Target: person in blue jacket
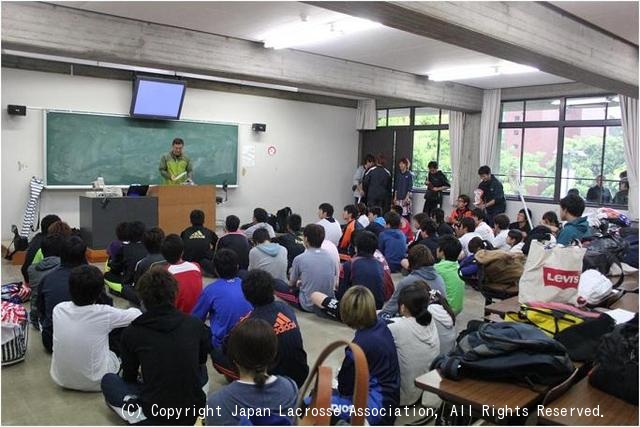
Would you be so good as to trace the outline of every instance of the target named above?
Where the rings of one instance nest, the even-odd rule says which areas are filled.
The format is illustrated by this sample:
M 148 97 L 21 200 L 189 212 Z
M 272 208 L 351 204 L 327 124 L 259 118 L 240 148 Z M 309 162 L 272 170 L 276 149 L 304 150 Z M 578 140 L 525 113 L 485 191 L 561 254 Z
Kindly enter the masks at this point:
M 558 244 L 568 245 L 574 240 L 580 240 L 590 235 L 588 222 L 586 217 L 582 217 L 585 207 L 584 200 L 579 196 L 571 194 L 560 200 L 560 220 L 567 221 L 559 233 L 556 240 Z
M 401 223 L 401 217 L 395 211 L 389 211 L 384 216 L 387 228 L 379 234 L 378 248 L 383 254 L 392 272 L 398 272 L 402 270 L 401 262 L 403 258 L 405 258 L 407 246 L 406 237 L 399 228 Z
M 357 285 L 349 288 L 341 300 L 340 313 L 342 322 L 356 331 L 352 342 L 360 346 L 365 355 L 369 370 L 369 392 L 367 406 L 369 413 L 366 418 L 370 425 L 393 425 L 395 420 L 395 410 L 399 404 L 400 394 L 400 371 L 397 353 L 393 337 L 385 322 L 376 317 L 375 303 L 372 292 L 364 286 Z M 351 350 L 347 348 L 338 376 L 338 389 L 333 391 L 332 402 L 332 408 L 343 408 L 352 406 L 355 384 L 355 363 Z M 333 415 L 340 420 L 347 421 L 351 418 L 348 412 L 336 410 Z

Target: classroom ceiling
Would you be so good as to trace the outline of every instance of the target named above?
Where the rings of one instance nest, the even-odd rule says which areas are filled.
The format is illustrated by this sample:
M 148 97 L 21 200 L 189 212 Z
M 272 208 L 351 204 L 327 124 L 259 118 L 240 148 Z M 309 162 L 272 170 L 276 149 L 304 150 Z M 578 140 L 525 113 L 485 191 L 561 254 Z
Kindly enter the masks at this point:
M 96 2 L 92 1 L 74 2 L 55 2 L 65 6 L 149 22 L 174 26 L 253 41 L 261 41 L 260 36 L 273 27 L 301 21 L 302 17 L 311 21 L 330 20 L 343 15 L 339 13 L 299 2 L 226 2 L 209 1 L 205 2 L 137 1 Z M 427 74 L 431 71 L 466 66 L 491 66 L 503 64 L 504 60 L 435 40 L 386 27 L 380 27 L 343 37 L 337 40 L 306 45 L 297 49 L 303 51 L 421 75 Z M 582 12 L 581 18 L 599 25 L 621 37 L 629 38 L 633 32 L 629 28 L 635 24 L 635 44 L 637 40 L 638 21 L 637 16 L 638 2 L 553 2 L 557 7 L 564 7 L 569 12 L 576 15 Z M 540 72 L 473 79 L 458 80 L 459 83 L 484 89 L 530 86 L 569 82 L 566 78 Z M 630 7 L 607 7 L 614 3 L 630 3 L 635 5 L 635 15 L 630 15 Z M 625 25 L 611 26 L 606 22 L 625 22 Z

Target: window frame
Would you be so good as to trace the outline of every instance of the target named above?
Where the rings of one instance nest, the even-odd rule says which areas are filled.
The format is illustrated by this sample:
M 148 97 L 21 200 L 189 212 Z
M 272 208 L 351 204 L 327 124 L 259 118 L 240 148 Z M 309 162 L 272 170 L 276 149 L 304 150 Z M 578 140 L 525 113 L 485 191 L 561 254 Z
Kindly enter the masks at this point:
M 556 204 L 564 196 L 560 194 L 561 187 L 564 150 L 565 128 L 580 128 L 599 127 L 603 128 L 602 147 L 602 153 L 599 161 L 601 174 L 604 167 L 604 154 L 608 129 L 612 127 L 622 127 L 622 119 L 607 119 L 609 110 L 609 102 L 605 103 L 604 119 L 574 120 L 566 120 L 566 114 L 567 100 L 584 98 L 618 96 L 615 94 L 598 94 L 594 95 L 584 94 L 583 95 L 557 96 L 501 100 L 500 111 L 500 120 L 502 120 L 504 103 L 523 102 L 523 120 L 518 122 L 498 122 L 498 132 L 503 129 L 520 129 L 520 143 L 523 147 L 526 129 L 547 128 L 558 128 L 556 147 L 556 161 L 554 179 L 554 193 L 552 198 L 539 196 L 524 195 L 525 200 L 540 203 Z M 527 101 L 533 101 L 550 100 L 559 98 L 559 119 L 552 121 L 527 121 Z M 523 163 L 523 149 L 520 153 L 518 177 L 521 179 L 528 176 L 522 175 Z M 589 202 L 585 201 L 585 205 L 594 207 L 609 206 L 619 206 L 612 204 L 605 205 L 599 202 Z M 509 194 L 504 196 L 509 200 L 517 200 L 519 195 Z M 506 180 L 507 174 L 501 171 L 495 176 Z M 502 150 L 502 144 L 500 144 L 500 153 Z

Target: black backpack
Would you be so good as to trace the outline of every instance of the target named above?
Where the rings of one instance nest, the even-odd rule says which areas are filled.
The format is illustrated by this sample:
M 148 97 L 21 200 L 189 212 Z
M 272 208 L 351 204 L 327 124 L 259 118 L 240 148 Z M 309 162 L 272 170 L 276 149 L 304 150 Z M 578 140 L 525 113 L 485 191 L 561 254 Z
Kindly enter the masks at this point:
M 583 271 L 590 269 L 595 269 L 604 275 L 608 275 L 612 265 L 616 264 L 622 272 L 621 264 L 624 260 L 629 249 L 629 244 L 626 240 L 615 234 L 600 234 L 584 244 L 587 249 L 583 259 Z M 624 278 L 624 274 L 622 274 L 614 287 L 620 286 Z
M 613 331 L 603 336 L 597 351 L 594 367 L 588 379 L 591 385 L 607 393 L 620 398 L 634 405 L 638 405 L 639 389 L 638 385 L 639 377 L 639 348 L 638 343 L 639 333 L 638 313 L 634 318 L 628 322 L 616 326 Z
M 574 367 L 564 346 L 546 335 L 538 328 L 532 325 L 509 322 L 486 323 L 480 322 L 470 322 L 467 330 L 461 333 L 456 346 L 449 354 L 437 357 L 432 364 L 431 369 L 437 368 L 444 377 L 452 379 L 469 378 L 525 383 L 531 386 L 538 385 L 556 385 L 568 378 L 574 372 Z

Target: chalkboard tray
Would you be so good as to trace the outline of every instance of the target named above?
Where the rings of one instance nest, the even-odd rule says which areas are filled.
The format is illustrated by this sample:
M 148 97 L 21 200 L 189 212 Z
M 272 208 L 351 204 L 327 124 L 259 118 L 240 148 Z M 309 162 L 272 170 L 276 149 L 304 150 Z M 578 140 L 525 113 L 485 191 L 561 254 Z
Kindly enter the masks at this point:
M 45 155 L 45 184 L 49 187 L 68 187 L 89 185 L 101 175 L 107 185 L 152 184 L 162 183 L 158 168 L 161 156 L 170 151 L 172 139 L 178 137 L 185 141 L 184 152 L 191 158 L 194 170 L 193 177 L 195 183 L 222 185 L 225 181 L 229 185 L 237 185 L 238 126 L 234 124 L 223 124 L 208 122 L 134 119 L 130 117 L 71 112 L 46 111 Z

